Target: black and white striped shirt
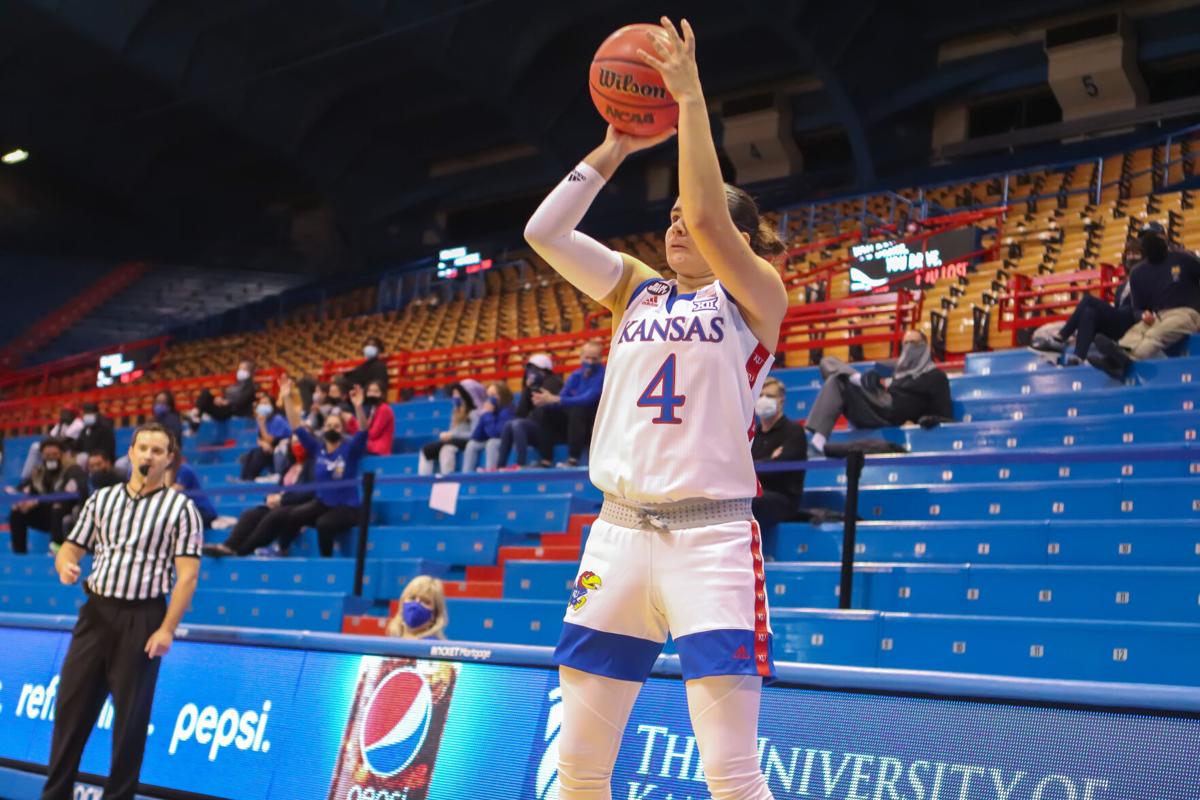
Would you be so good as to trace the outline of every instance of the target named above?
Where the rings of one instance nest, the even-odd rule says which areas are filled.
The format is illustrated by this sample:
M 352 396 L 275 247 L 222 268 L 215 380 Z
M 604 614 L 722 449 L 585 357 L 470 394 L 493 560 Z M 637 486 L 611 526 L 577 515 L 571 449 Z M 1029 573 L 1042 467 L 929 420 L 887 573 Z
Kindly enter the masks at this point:
M 194 503 L 182 493 L 168 486 L 138 498 L 128 492 L 127 484 L 121 483 L 98 490 L 85 503 L 78 519 L 67 540 L 93 552 L 93 565 L 85 585 L 95 595 L 129 600 L 157 598 L 170 592 L 174 576 L 173 559 L 180 556 L 200 558 L 203 539 L 203 524 Z

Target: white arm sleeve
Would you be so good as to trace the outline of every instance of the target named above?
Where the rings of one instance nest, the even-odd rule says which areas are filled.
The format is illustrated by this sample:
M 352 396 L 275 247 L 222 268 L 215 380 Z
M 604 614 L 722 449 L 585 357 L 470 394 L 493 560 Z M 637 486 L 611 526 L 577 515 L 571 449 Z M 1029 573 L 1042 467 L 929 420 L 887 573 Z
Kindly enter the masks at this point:
M 545 199 L 528 222 L 524 234 L 529 245 L 568 281 L 597 302 L 615 289 L 623 273 L 623 262 L 620 254 L 585 234 L 575 230 L 606 181 L 591 165 L 581 162 Z

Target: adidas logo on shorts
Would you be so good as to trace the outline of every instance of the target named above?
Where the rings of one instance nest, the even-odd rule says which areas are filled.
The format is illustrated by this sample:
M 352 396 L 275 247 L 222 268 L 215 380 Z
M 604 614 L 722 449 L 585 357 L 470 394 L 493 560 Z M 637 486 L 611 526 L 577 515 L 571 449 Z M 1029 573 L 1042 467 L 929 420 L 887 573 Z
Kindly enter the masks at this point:
M 733 654 L 733 659 L 738 660 L 746 660 L 750 658 L 747 648 L 742 644 Z

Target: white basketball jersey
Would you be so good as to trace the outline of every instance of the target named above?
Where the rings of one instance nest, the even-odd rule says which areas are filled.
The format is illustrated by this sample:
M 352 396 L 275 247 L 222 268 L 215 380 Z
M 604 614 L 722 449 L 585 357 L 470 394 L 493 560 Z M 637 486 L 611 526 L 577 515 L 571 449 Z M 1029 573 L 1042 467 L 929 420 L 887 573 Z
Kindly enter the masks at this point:
M 637 287 L 613 336 L 590 452 L 590 479 L 600 490 L 631 502 L 658 503 L 694 498 L 729 499 L 753 497 L 759 490 L 749 446 L 753 434 L 754 404 L 774 357 L 753 335 L 737 306 L 717 280 L 692 294 L 679 294 L 675 281 L 654 279 Z

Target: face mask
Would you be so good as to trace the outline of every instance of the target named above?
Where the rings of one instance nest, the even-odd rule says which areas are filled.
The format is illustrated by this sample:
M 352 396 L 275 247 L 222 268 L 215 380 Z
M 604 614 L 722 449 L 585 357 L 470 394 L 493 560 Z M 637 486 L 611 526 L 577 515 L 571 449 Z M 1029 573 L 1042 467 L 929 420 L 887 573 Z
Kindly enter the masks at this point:
M 494 405 L 498 405 L 498 396 L 491 394 L 487 394 L 487 401 Z
M 331 444 L 337 444 L 342 439 L 342 432 L 335 430 L 326 430 L 323 435 L 324 440 Z
M 256 409 L 256 414 L 261 417 L 269 416 L 272 414 L 273 408 L 270 404 L 265 403 L 257 405 Z
M 777 413 L 779 406 L 778 401 L 774 398 L 766 396 L 760 396 L 755 403 L 755 412 L 761 420 L 766 420 L 773 419 Z
M 164 403 L 155 403 L 152 410 L 155 417 L 160 417 L 165 415 L 168 413 L 169 409 L 168 405 Z
M 49 459 L 44 462 L 45 471 L 54 472 L 58 470 L 60 466 L 60 462 L 56 459 Z
M 378 356 L 379 352 L 378 346 L 368 345 L 363 348 L 363 354 L 366 359 L 372 359 Z
M 364 405 L 368 407 L 372 407 L 377 406 L 382 402 L 382 398 L 375 396 L 367 396 L 364 400 Z
M 424 627 L 429 623 L 433 616 L 433 612 L 421 603 L 416 601 L 406 601 L 403 605 L 402 613 L 405 624 L 409 629 L 420 629 Z
M 332 404 L 328 403 L 323 403 L 318 408 L 322 416 L 328 416 L 333 408 Z
M 1141 245 L 1143 253 L 1150 262 L 1160 262 L 1168 255 L 1168 245 L 1165 240 L 1156 236 L 1149 236 L 1141 240 Z
M 95 425 L 97 419 L 97 415 L 89 413 L 83 416 L 83 420 L 87 426 Z
M 239 382 L 247 381 L 250 377 L 250 371 L 243 369 L 239 369 L 236 374 L 236 377 Z
M 303 461 L 307 454 L 307 452 L 301 443 L 296 442 L 291 445 L 291 451 L 293 456 L 296 461 Z
M 452 398 L 452 403 L 454 408 L 459 408 L 463 403 L 462 398 L 455 394 Z

